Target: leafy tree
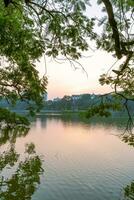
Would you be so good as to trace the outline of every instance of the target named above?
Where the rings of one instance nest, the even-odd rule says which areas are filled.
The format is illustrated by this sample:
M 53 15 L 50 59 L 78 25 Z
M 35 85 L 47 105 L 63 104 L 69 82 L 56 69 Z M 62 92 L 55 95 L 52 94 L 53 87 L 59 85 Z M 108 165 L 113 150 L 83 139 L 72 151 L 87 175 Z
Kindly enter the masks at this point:
M 68 59 L 72 58 L 76 59 L 80 57 L 80 50 L 87 50 L 88 46 L 84 37 L 88 35 L 90 31 L 92 36 L 92 34 L 93 20 L 88 20 L 88 18 L 82 14 L 82 10 L 85 10 L 85 6 L 84 2 L 80 2 L 76 3 L 72 2 L 60 1 L 51 2 L 43 1 L 20 1 L 1 1 L 0 4 L 1 8 L 0 13 L 0 53 L 1 57 L 0 78 L 0 95 L 1 99 L 4 98 L 10 103 L 14 105 L 18 100 L 28 101 L 28 109 L 30 110 L 30 114 L 33 114 L 33 110 L 38 111 L 42 104 L 42 96 L 45 91 L 46 93 L 47 77 L 40 79 L 35 65 L 37 60 L 44 54 L 55 57 L 60 53 L 64 55 Z M 8 118 L 4 117 L 7 110 L 2 109 L 0 114 L 1 122 L 5 121 L 9 122 Z M 27 121 L 21 120 L 22 123 L 26 122 Z
M 30 144 L 27 144 L 26 149 L 26 153 L 25 151 L 26 156 L 25 160 L 21 161 L 19 161 L 19 159 L 20 155 L 16 152 L 14 146 L 11 146 L 11 150 L 10 148 L 9 151 L 5 151 L 2 156 L 1 154 L 0 157 L 0 164 L 1 164 L 0 168 L 0 172 L 7 167 L 13 168 L 16 164 L 17 168 L 10 178 L 5 178 L 3 175 L 0 179 L 0 198 L 6 200 L 10 199 L 14 200 L 18 198 L 24 200 L 28 200 L 32 199 L 32 196 L 37 189 L 39 184 L 40 184 L 40 177 L 44 171 L 42 167 L 42 161 L 40 157 L 36 154 L 35 147 L 33 143 Z
M 134 199 L 134 184 L 133 180 L 130 184 L 125 187 L 123 191 L 124 193 L 123 192 L 124 196 L 124 199 L 129 200 L 130 200 Z
M 32 199 L 32 196 L 37 189 L 38 189 L 38 185 L 40 184 L 40 178 L 44 171 L 42 167 L 43 167 L 43 160 L 40 155 L 37 154 L 36 149 L 34 143 L 31 143 L 25 144 L 25 152 L 21 154 L 21 156 L 16 150 L 16 143 L 17 139 L 21 137 L 25 137 L 28 133 L 28 129 L 24 126 L 25 127 L 21 126 L 20 127 L 16 126 L 11 128 L 9 127 L 5 127 L 0 133 L 0 146 L 7 145 L 3 148 L 5 149 L 0 154 L 0 199 L 7 200 L 11 199 L 13 200 L 20 199 L 24 200 L 28 200 Z M 3 171 L 8 169 L 9 171 L 10 169 L 10 175 L 12 175 L 8 177 L 4 175 Z M 22 155 L 23 154 L 23 158 Z
M 127 128 L 130 131 L 133 126 L 133 122 L 131 114 L 128 105 L 128 101 L 134 101 L 134 89 L 133 91 L 134 83 L 134 75 L 133 71 L 134 57 L 134 30 L 133 26 L 134 20 L 134 1 L 129 1 L 117 0 L 119 1 L 102 0 L 97 2 L 104 5 L 103 9 L 107 16 L 102 17 L 100 21 L 100 25 L 102 25 L 103 29 L 102 33 L 97 41 L 97 47 L 105 50 L 108 52 L 115 52 L 114 55 L 117 59 L 117 60 L 121 59 L 123 60 L 116 70 L 113 65 L 111 68 L 106 74 L 102 74 L 99 80 L 102 85 L 106 84 L 111 86 L 114 90 L 112 93 L 116 103 L 117 101 L 117 96 L 120 102 L 126 109 L 128 115 Z M 105 111 L 107 103 L 107 101 L 105 105 L 105 99 L 103 103 L 104 107 L 103 114 L 109 115 L 109 112 Z M 112 109 L 119 108 L 119 106 L 115 106 L 116 104 L 113 105 L 114 101 L 109 105 Z M 97 111 L 99 112 L 102 107 L 102 103 Z
M 4 0 L 0 2 L 0 53 L 1 57 L 0 78 L 0 97 L 8 100 L 11 104 L 15 104 L 17 100 L 24 100 L 28 102 L 28 108 L 33 115 L 33 110 L 38 111 L 42 103 L 42 95 L 46 90 L 47 78 L 40 79 L 36 67 L 36 61 L 44 54 L 55 58 L 60 54 L 70 61 L 71 65 L 76 60 L 80 58 L 83 51 L 87 51 L 89 47 L 87 38 L 89 38 L 96 41 L 96 48 L 105 50 L 114 54 L 114 56 L 118 59 L 124 58 L 124 60 L 117 70 L 113 69 L 111 74 L 103 74 L 100 79 L 100 84 L 110 84 L 114 89 L 114 93 L 127 100 L 134 100 L 134 92 L 133 88 L 134 84 L 133 75 L 134 47 L 133 23 L 134 19 L 133 15 L 134 11 L 134 4 L 133 0 L 100 0 L 96 1 L 99 7 L 103 7 L 102 17 L 101 19 L 89 18 L 86 14 L 86 7 L 93 3 L 89 0 L 39 0 L 41 1 L 33 0 Z M 94 26 L 96 26 L 99 19 L 99 25 L 101 25 L 103 30 L 99 33 L 95 32 Z M 0 115 L 3 115 L 4 111 Z

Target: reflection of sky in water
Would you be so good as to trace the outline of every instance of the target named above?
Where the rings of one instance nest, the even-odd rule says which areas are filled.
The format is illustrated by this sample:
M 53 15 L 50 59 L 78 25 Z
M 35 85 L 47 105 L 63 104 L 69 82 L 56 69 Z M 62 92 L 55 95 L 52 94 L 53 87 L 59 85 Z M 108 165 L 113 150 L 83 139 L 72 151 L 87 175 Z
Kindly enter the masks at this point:
M 44 161 L 43 165 L 45 170 L 43 175 L 41 178 L 41 183 L 38 187 L 38 189 L 34 194 L 32 198 L 34 200 L 77 200 L 108 200 L 119 199 L 121 195 L 122 189 L 134 179 L 134 149 L 121 141 L 116 135 L 122 132 L 116 126 L 100 124 L 88 124 L 75 119 L 73 120 L 62 119 L 59 117 L 53 117 L 39 116 L 35 122 L 32 122 L 31 129 L 26 137 L 18 138 L 15 146 L 18 153 L 22 154 L 20 159 L 24 159 L 25 145 L 27 143 L 33 142 L 36 147 L 37 154 L 41 156 Z M 10 176 L 14 169 L 4 171 L 6 177 Z
M 9 137 L 12 142 L 11 145 L 8 141 L 4 144 L 1 143 L 1 151 L 0 164 L 1 170 L 4 163 L 8 163 L 14 160 L 15 164 L 8 165 L 1 173 L 4 177 L 14 181 L 13 186 L 7 182 L 4 183 L 9 186 L 9 191 L 7 187 L 6 196 L 2 193 L 2 200 L 12 200 L 14 194 L 15 196 L 16 200 L 20 195 L 20 200 L 27 200 L 20 193 L 24 192 L 26 188 L 26 195 L 32 196 L 32 200 L 77 200 L 100 200 L 110 200 L 119 199 L 121 196 L 122 189 L 134 179 L 134 149 L 123 142 L 116 135 L 121 135 L 121 127 L 119 128 L 115 125 L 95 122 L 90 124 L 80 120 L 76 117 L 71 119 L 67 117 L 59 116 L 38 116 L 36 121 L 32 122 L 29 134 L 25 137 L 21 134 L 15 135 L 10 133 Z M 34 161 L 37 155 L 41 155 L 41 160 L 44 159 L 43 166 L 45 171 L 41 177 L 41 185 L 36 184 L 39 190 L 34 189 L 32 193 L 29 189 L 34 186 L 34 179 L 32 180 L 32 175 L 39 178 L 40 172 L 40 168 L 31 168 L 34 163 L 38 166 L 38 160 Z M 36 153 L 29 153 L 33 151 L 26 151 L 25 143 L 31 143 L 32 141 L 35 145 Z M 19 152 L 20 156 L 15 160 L 15 157 Z M 31 144 L 28 149 L 32 149 L 33 145 Z M 11 192 L 15 193 L 10 196 Z M 20 167 L 20 163 L 22 163 L 22 167 Z M 16 172 L 16 176 L 12 175 Z M 22 170 L 19 173 L 18 169 Z M 17 180 L 21 181 L 20 184 Z M 27 161 L 30 164 L 26 164 Z M 14 190 L 15 186 L 17 189 Z M 26 185 L 26 187 L 21 186 Z

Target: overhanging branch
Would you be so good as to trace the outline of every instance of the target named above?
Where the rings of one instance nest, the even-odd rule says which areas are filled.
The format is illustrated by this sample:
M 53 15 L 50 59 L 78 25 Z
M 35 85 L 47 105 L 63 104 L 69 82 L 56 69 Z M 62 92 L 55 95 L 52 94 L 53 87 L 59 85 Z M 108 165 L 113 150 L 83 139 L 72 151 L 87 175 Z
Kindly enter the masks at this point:
M 102 1 L 104 4 L 105 5 L 108 16 L 109 23 L 112 29 L 114 41 L 115 43 L 115 50 L 117 58 L 120 59 L 122 57 L 121 48 L 120 41 L 119 32 L 117 27 L 117 23 L 114 17 L 114 14 L 112 5 L 110 1 L 108 0 L 102 0 Z

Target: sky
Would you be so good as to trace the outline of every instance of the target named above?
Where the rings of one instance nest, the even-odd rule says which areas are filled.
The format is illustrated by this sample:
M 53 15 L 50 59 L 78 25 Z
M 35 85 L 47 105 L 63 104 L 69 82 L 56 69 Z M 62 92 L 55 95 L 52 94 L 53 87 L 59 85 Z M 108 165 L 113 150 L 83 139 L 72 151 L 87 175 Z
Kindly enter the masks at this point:
M 87 93 L 91 93 L 99 94 L 109 92 L 112 90 L 109 86 L 102 86 L 100 85 L 98 80 L 101 74 L 106 73 L 113 64 L 115 62 L 115 58 L 112 55 L 105 52 L 101 50 L 96 50 L 95 52 L 91 51 L 85 52 L 83 53 L 83 57 L 78 61 L 81 63 L 82 67 L 81 68 L 78 64 L 74 65 L 79 69 L 74 69 L 70 64 L 69 62 L 65 61 L 61 63 L 57 63 L 56 61 L 53 61 L 48 58 L 42 58 L 38 64 L 38 66 L 39 72 L 41 76 L 45 73 L 48 78 L 48 85 L 47 87 L 48 99 L 52 99 L 58 97 L 62 97 L 65 95 L 80 94 Z M 101 10 L 97 5 L 93 3 L 93 7 L 88 9 L 87 10 L 87 14 L 93 16 L 101 16 Z M 94 2 L 93 0 L 91 1 Z
M 48 95 L 48 99 L 52 99 L 58 97 L 62 97 L 65 95 L 79 94 L 88 93 L 102 94 L 103 93 L 110 92 L 112 89 L 108 86 L 102 86 L 100 85 L 98 80 L 101 74 L 107 73 L 107 72 L 113 64 L 114 64 L 115 60 L 112 55 L 109 54 L 103 51 L 97 51 L 94 53 L 89 52 L 85 53 L 87 54 L 89 53 L 89 57 L 86 57 L 79 60 L 80 63 L 82 64 L 83 68 L 80 66 L 76 64 L 77 69 L 74 69 L 67 60 L 60 64 L 55 61 L 52 61 L 49 59 L 46 60 L 46 66 L 48 67 L 45 67 L 45 63 L 44 58 L 42 58 L 39 64 L 39 71 L 41 75 L 45 74 L 48 78 L 48 84 L 47 89 Z

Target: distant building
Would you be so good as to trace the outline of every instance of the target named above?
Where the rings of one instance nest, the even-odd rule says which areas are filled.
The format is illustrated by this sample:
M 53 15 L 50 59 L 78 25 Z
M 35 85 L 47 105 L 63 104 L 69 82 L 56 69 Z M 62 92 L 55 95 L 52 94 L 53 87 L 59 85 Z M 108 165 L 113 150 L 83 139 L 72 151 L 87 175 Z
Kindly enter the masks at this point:
M 80 99 L 82 95 L 72 95 L 72 98 L 71 96 L 72 100 L 76 100 Z
M 91 99 L 93 99 L 97 96 L 95 94 L 91 94 Z
M 60 101 L 61 99 L 57 97 L 58 98 L 54 98 L 53 101 L 56 102 Z
M 44 92 L 43 99 L 45 101 L 47 101 L 48 96 L 47 91 L 45 94 Z

